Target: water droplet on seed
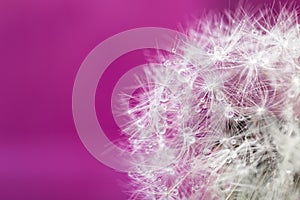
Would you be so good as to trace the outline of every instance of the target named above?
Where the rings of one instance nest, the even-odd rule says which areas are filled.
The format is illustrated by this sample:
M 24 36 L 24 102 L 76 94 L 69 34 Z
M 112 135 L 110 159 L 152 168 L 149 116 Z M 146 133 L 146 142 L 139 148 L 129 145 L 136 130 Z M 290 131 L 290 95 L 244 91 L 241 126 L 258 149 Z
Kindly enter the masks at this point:
M 179 192 L 177 191 L 179 190 L 176 189 L 172 190 L 172 194 L 173 196 L 177 196 Z
M 233 139 L 229 142 L 233 145 L 234 145 L 238 142 L 234 139 Z
M 232 159 L 235 159 L 237 157 L 237 153 L 236 152 L 232 152 L 230 155 Z
M 225 110 L 225 117 L 230 118 L 232 118 L 234 115 L 234 111 L 231 107 L 227 107 Z
M 207 155 L 212 152 L 211 151 L 209 148 L 205 148 L 204 150 L 203 148 L 203 154 L 205 155 Z
M 162 64 L 167 67 L 171 65 L 171 62 L 168 60 L 167 60 Z
M 224 99 L 224 95 L 221 93 L 217 93 L 216 98 L 217 100 L 222 101 Z

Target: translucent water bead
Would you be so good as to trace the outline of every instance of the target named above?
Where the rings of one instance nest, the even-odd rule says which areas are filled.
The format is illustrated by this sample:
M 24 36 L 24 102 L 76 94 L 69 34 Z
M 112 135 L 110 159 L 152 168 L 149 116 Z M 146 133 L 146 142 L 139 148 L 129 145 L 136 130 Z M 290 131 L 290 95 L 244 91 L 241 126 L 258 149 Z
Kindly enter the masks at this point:
M 231 106 L 227 106 L 225 109 L 225 112 L 224 113 L 226 118 L 230 118 L 234 117 L 234 110 Z

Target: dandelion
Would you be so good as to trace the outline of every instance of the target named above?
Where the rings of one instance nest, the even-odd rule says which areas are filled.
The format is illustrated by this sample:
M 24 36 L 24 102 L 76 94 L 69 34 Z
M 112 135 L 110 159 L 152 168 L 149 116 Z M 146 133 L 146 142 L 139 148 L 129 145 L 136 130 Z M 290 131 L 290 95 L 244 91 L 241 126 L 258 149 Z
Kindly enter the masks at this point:
M 131 95 L 127 113 L 123 113 L 131 119 L 123 128 L 129 139 L 131 153 L 136 155 L 132 161 L 134 166 L 129 174 L 133 189 L 131 199 L 188 200 L 208 199 L 213 200 L 259 200 L 282 199 L 296 200 L 300 198 L 300 118 L 300 27 L 296 10 L 285 7 L 277 14 L 267 9 L 261 10 L 256 14 L 248 14 L 243 10 L 217 17 L 209 18 L 194 29 L 187 30 L 187 39 L 177 46 L 176 52 L 179 52 L 179 56 L 170 56 L 155 66 L 145 71 L 145 79 L 140 79 L 140 84 L 135 93 Z

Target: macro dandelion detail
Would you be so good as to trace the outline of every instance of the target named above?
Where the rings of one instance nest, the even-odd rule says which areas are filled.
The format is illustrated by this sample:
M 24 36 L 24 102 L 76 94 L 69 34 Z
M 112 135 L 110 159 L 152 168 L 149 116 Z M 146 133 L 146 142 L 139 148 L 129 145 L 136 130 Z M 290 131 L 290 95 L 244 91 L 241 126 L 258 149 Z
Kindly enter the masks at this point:
M 240 10 L 206 18 L 193 27 L 186 31 L 186 40 L 177 42 L 174 55 L 160 56 L 158 64 L 153 64 L 145 70 L 145 78 L 140 78 L 138 86 L 133 94 L 126 94 L 124 106 L 128 106 L 127 113 L 121 113 L 131 119 L 121 128 L 128 136 L 129 152 L 135 155 L 132 161 L 133 167 L 128 174 L 131 179 L 132 192 L 131 199 L 190 200 L 272 200 L 298 200 L 300 196 L 300 54 L 300 27 L 297 10 L 284 7 L 278 12 L 268 9 L 263 9 L 253 14 Z

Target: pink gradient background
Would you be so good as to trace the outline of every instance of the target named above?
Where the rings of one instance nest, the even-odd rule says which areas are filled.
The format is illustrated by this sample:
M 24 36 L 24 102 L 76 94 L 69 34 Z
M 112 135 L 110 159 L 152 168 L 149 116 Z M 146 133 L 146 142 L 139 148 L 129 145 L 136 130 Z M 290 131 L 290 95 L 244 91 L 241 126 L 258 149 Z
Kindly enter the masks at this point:
M 207 0 L 89 0 L 84 1 L 58 0 L 1 0 L 0 5 L 0 53 L 1 69 L 0 90 L 1 94 L 0 107 L 0 200 L 9 200 L 122 200 L 128 197 L 124 192 L 122 185 L 128 181 L 126 175 L 115 172 L 100 163 L 90 155 L 82 144 L 77 134 L 73 121 L 71 104 L 73 83 L 80 65 L 89 52 L 99 43 L 109 37 L 120 32 L 137 27 L 154 26 L 176 29 L 180 23 L 184 24 L 193 16 L 197 16 L 204 10 L 210 10 L 217 11 L 225 8 L 234 7 L 238 4 L 233 0 Z M 143 63 L 142 53 L 134 53 L 128 56 L 124 56 L 111 65 L 111 69 L 116 69 L 120 66 L 125 66 L 125 70 L 133 66 Z M 106 95 L 107 99 L 97 99 L 100 108 L 109 103 L 109 98 L 112 92 L 110 88 L 101 87 L 101 93 Z M 105 124 L 107 133 L 115 129 L 115 125 L 107 109 L 108 117 L 100 120 Z M 100 86 L 106 81 L 117 81 L 107 75 L 100 80 Z M 251 2 L 261 4 L 266 1 L 256 0 Z M 107 135 L 111 138 L 116 138 L 116 135 Z M 114 75 L 114 70 L 110 70 L 110 75 Z

